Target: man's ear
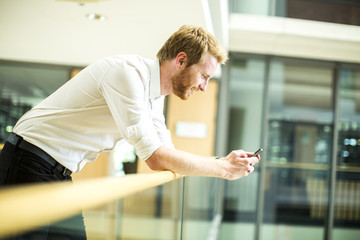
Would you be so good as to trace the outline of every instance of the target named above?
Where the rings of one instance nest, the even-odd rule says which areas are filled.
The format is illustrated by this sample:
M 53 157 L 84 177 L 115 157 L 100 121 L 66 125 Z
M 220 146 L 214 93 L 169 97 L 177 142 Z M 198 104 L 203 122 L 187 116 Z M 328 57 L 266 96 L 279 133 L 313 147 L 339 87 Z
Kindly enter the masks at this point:
M 179 53 L 178 54 L 175 59 L 176 63 L 177 66 L 179 67 L 184 65 L 185 67 L 187 63 L 187 54 L 185 52 L 181 52 Z

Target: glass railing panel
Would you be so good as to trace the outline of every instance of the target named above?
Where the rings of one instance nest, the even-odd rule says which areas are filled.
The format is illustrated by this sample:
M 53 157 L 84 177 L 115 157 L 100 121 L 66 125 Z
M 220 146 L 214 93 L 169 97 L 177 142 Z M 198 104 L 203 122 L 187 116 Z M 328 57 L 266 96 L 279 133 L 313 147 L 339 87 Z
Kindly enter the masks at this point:
M 24 239 L 75 239 L 73 240 L 80 239 L 84 239 L 86 236 L 84 225 L 84 220 L 82 215 L 75 215 L 77 216 L 68 217 L 60 221 L 42 224 L 41 227 L 35 227 L 28 230 L 22 231 L 18 231 L 12 234 L 0 235 L 0 240 Z
M 181 204 L 182 194 L 182 178 L 172 182 L 153 188 L 148 189 L 124 198 L 120 200 L 109 203 L 96 208 L 83 210 L 83 215 L 86 228 L 87 240 L 115 239 L 150 240 L 156 239 L 161 240 L 169 240 L 180 239 L 182 202 Z M 75 236 L 76 225 L 72 219 L 67 219 L 54 224 L 60 234 Z
M 51 239 L 81 239 L 86 233 L 87 239 L 153 239 L 166 240 L 181 239 L 181 227 L 183 188 L 183 180 L 180 176 L 175 181 L 175 174 L 168 172 L 158 172 L 160 173 L 134 175 L 117 178 L 102 178 L 79 181 L 73 184 L 69 183 L 39 184 L 0 189 L 0 208 L 2 225 L 0 229 L 0 238 L 12 236 L 14 232 L 20 232 L 27 235 L 26 239 L 44 239 L 40 237 L 51 233 Z M 82 214 L 78 211 L 83 208 Z M 121 199 L 115 201 L 112 199 Z
M 187 240 L 210 239 L 218 239 L 222 219 L 222 211 L 221 207 L 222 201 L 223 180 L 215 178 L 193 177 L 186 177 L 184 180 L 184 205 L 182 229 L 182 239 Z
M 182 203 L 182 179 L 181 179 L 147 190 L 125 198 L 119 201 L 117 215 L 119 223 L 118 228 L 118 236 L 122 239 L 161 239 L 165 240 L 180 239 Z

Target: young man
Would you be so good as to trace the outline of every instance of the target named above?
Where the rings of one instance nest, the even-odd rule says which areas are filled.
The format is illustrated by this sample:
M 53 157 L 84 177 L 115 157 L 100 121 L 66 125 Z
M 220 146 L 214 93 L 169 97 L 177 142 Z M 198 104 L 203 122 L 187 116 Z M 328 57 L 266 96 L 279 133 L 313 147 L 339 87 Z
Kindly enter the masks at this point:
M 218 64 L 224 64 L 227 58 L 226 52 L 214 37 L 201 28 L 195 28 L 188 26 L 184 26 L 170 37 L 157 54 L 157 56 L 160 61 L 160 69 L 161 95 L 167 95 L 172 93 L 184 100 L 188 99 L 196 90 L 205 91 L 209 80 L 214 74 Z M 223 178 L 231 180 L 240 178 L 246 176 L 254 170 L 253 165 L 258 162 L 258 158 L 249 158 L 254 154 L 245 152 L 241 150 L 234 151 L 224 158 L 218 160 L 213 158 L 199 156 L 169 148 L 165 146 L 159 146 L 146 161 L 149 167 L 155 170 L 169 170 L 186 175 L 206 176 Z
M 118 142 L 124 139 L 134 146 L 136 154 L 154 170 L 167 170 L 186 175 L 217 177 L 232 180 L 246 176 L 254 170 L 253 165 L 258 162 L 258 157 L 251 157 L 253 153 L 237 150 L 220 159 L 199 156 L 173 149 L 169 132 L 165 127 L 163 112 L 164 96 L 172 93 L 185 100 L 189 98 L 196 90 L 205 91 L 209 80 L 214 74 L 218 63 L 223 64 L 227 58 L 226 52 L 215 38 L 203 29 L 190 26 L 183 26 L 169 38 L 157 54 L 158 60 L 154 61 L 139 56 L 119 55 L 98 60 L 84 69 L 55 92 L 20 118 L 0 155 L 0 185 L 6 185 L 39 182 L 69 180 L 71 173 L 80 171 L 88 161 L 94 161 L 100 152 L 113 149 Z

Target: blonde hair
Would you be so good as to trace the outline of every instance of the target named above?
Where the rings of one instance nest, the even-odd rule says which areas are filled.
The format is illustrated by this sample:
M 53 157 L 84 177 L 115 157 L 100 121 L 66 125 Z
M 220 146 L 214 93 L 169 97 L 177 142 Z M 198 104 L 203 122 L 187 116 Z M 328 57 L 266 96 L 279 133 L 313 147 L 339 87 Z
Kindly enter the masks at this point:
M 227 59 L 227 52 L 216 39 L 214 36 L 202 28 L 188 25 L 184 25 L 169 38 L 161 48 L 157 54 L 157 57 L 161 63 L 162 62 L 173 59 L 181 52 L 185 52 L 187 55 L 187 66 L 199 63 L 203 59 L 204 55 L 208 52 L 214 56 L 220 64 L 224 64 Z

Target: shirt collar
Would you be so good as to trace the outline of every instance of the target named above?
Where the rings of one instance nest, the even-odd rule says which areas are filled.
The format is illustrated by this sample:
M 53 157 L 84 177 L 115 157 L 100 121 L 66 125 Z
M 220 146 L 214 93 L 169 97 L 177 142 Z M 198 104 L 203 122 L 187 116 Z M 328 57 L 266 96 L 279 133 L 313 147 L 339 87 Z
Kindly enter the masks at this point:
M 150 99 L 153 99 L 161 96 L 160 76 L 160 67 L 159 62 L 158 60 L 154 60 L 154 61 L 150 68 L 150 72 L 151 76 L 150 81 L 150 96 L 149 94 Z

